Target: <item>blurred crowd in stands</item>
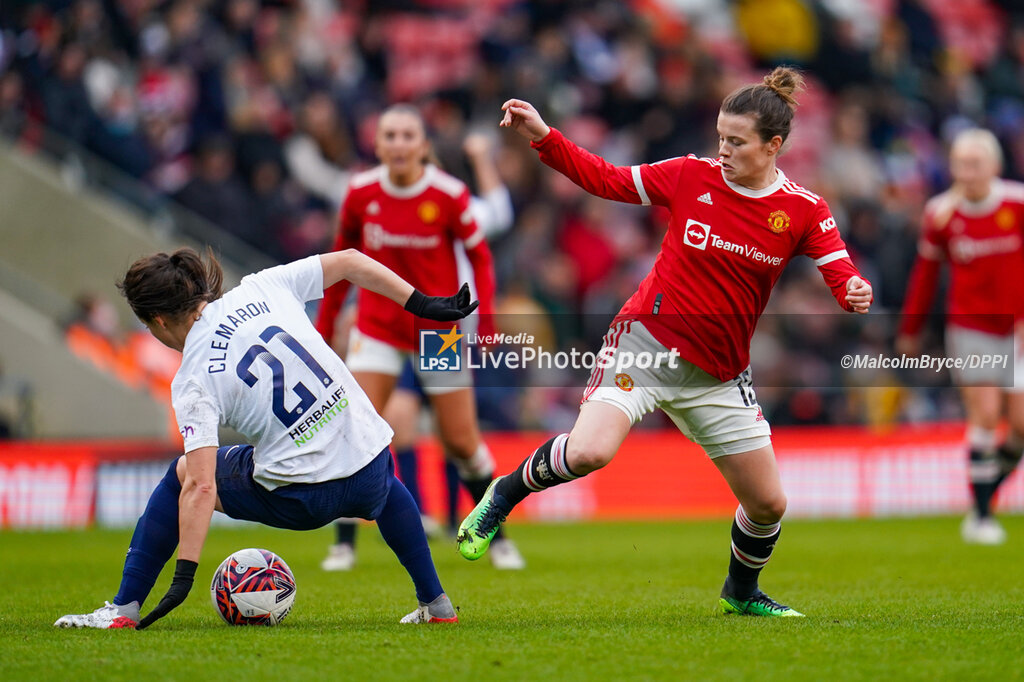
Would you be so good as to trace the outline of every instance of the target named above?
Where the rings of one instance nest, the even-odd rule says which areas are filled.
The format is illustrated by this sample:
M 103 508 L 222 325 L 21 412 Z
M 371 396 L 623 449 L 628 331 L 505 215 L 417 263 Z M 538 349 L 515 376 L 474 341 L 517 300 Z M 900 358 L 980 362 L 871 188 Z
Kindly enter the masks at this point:
M 873 376 L 858 390 L 836 362 L 844 352 L 891 352 L 892 325 L 883 313 L 899 313 L 924 200 L 947 186 L 946 143 L 965 126 L 992 128 L 1005 148 L 1007 177 L 1024 175 L 1024 3 L 1011 0 L 598 0 L 276 0 L 11 0 L 0 4 L 0 133 L 28 150 L 41 147 L 45 129 L 54 131 L 146 183 L 158 197 L 179 202 L 277 260 L 291 260 L 326 248 L 349 173 L 374 164 L 372 138 L 377 114 L 388 104 L 404 100 L 421 106 L 444 169 L 472 183 L 461 143 L 471 131 L 490 134 L 498 166 L 515 202 L 515 227 L 494 245 L 503 311 L 546 311 L 557 342 L 596 350 L 603 325 L 648 271 L 666 225 L 667 213 L 594 199 L 541 165 L 524 142 L 497 129 L 500 104 L 510 96 L 527 99 L 574 141 L 622 166 L 687 154 L 716 155 L 715 117 L 724 94 L 780 63 L 798 65 L 811 82 L 780 165 L 791 178 L 828 199 L 854 260 L 875 285 L 877 317 L 853 321 L 839 311 L 811 261 L 802 258 L 787 269 L 754 339 L 754 374 L 760 400 L 772 424 L 876 422 L 957 418 L 959 408 L 953 391 L 898 387 L 939 381 L 928 377 Z M 573 415 L 578 391 L 538 390 L 520 397 L 518 426 L 554 429 Z M 932 351 L 940 349 L 939 320 L 933 326 Z

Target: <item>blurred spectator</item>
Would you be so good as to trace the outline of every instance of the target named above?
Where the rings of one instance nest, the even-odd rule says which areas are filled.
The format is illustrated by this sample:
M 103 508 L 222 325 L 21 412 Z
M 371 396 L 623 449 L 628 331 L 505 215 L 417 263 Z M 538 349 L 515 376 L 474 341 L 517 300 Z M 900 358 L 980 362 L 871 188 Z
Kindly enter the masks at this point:
M 0 75 L 0 135 L 12 139 L 19 139 L 25 131 L 29 120 L 24 101 L 24 89 L 22 75 L 14 70 Z
M 66 343 L 72 352 L 102 370 L 109 372 L 125 385 L 148 390 L 156 399 L 170 403 L 170 383 L 180 364 L 180 354 L 164 346 L 140 326 L 132 331 L 125 331 L 121 326 L 117 310 L 110 300 L 100 295 L 85 293 L 77 297 L 64 329 Z
M 880 308 L 899 308 L 923 201 L 949 184 L 944 145 L 964 126 L 988 126 L 1005 146 L 1008 178 L 1024 175 L 1024 9 L 1019 2 L 907 0 L 861 3 L 844 0 L 687 0 L 683 2 L 392 2 L 143 0 L 70 0 L 56 4 L 29 0 L 0 10 L 0 135 L 35 147 L 43 125 L 146 182 L 156 197 L 173 197 L 273 258 L 290 260 L 325 248 L 350 173 L 373 163 L 372 135 L 380 109 L 403 98 L 422 106 L 446 170 L 471 182 L 462 144 L 471 130 L 495 128 L 500 104 L 512 95 L 534 101 L 551 122 L 614 163 L 631 164 L 688 154 L 715 155 L 708 146 L 722 96 L 761 67 L 783 61 L 804 66 L 810 89 L 802 99 L 800 132 L 784 152 L 779 166 L 827 198 L 858 263 L 875 282 Z M 631 211 L 582 199 L 580 191 L 537 167 L 526 149 L 498 144 L 499 169 L 516 207 L 516 226 L 494 245 L 500 290 L 513 287 L 549 312 L 559 344 L 584 336 L 588 325 L 580 311 L 610 314 L 647 271 L 665 227 L 665 213 Z M 781 390 L 772 420 L 803 422 L 859 413 L 832 376 L 834 388 L 792 399 L 797 388 Z M 757 371 L 782 383 L 788 366 L 817 367 L 816 348 L 793 338 L 794 328 L 760 330 L 769 345 L 785 349 Z M 944 413 L 951 401 L 932 392 L 890 402 L 901 416 Z M 786 272 L 774 296 L 803 299 L 804 276 Z M 542 400 L 564 400 L 552 390 Z
M 4 401 L 0 403 L 0 440 L 11 439 L 14 431 L 13 425 L 14 417 L 10 413 L 10 409 L 5 406 Z M 0 363 L 0 398 L 6 397 L 5 395 L 8 391 L 8 386 L 10 382 L 5 375 L 3 365 Z
M 84 145 L 88 140 L 88 135 L 95 122 L 91 105 L 83 78 L 87 55 L 81 44 L 70 42 L 61 49 L 51 75 L 42 82 L 42 94 L 47 124 L 57 132 L 77 143 Z
M 13 376 L 6 372 L 0 357 L 0 440 L 15 438 L 28 438 L 34 436 L 33 423 L 33 392 L 31 384 L 26 381 Z
M 870 147 L 868 111 L 854 99 L 842 105 L 834 113 L 832 141 L 822 156 L 822 177 L 828 189 L 828 194 L 843 204 L 850 201 L 876 201 L 881 195 L 885 182 L 884 171 L 879 154 Z
M 221 135 L 205 139 L 200 145 L 196 166 L 196 174 L 175 197 L 185 206 L 244 240 L 260 248 L 267 249 L 268 242 L 264 239 L 261 222 L 256 219 L 253 194 L 236 172 L 235 155 L 231 140 Z
M 311 94 L 303 105 L 297 129 L 288 139 L 283 149 L 289 173 L 311 194 L 326 203 L 334 210 L 339 209 L 346 190 L 349 176 L 347 169 L 354 163 L 355 159 L 347 133 L 341 125 L 338 110 L 326 92 L 319 91 Z

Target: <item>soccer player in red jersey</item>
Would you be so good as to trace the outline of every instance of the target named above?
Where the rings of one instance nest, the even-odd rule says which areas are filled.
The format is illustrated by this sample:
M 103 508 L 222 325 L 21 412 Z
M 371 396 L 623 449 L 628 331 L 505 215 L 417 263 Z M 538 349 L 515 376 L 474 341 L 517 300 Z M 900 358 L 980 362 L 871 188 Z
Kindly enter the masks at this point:
M 690 156 L 630 167 L 617 167 L 580 148 L 546 125 L 532 104 L 514 99 L 505 103 L 502 123 L 529 139 L 543 161 L 594 195 L 627 203 L 668 206 L 673 218 L 653 268 L 620 312 L 606 336 L 602 353 L 678 353 L 677 361 L 663 367 L 617 373 L 596 365 L 584 394 L 579 416 L 572 431 L 552 438 L 524 460 L 516 472 L 498 478 L 460 528 L 459 551 L 471 560 L 484 555 L 491 537 L 516 504 L 530 494 L 580 477 L 609 464 L 634 423 L 656 408 L 664 410 L 687 437 L 704 447 L 740 502 L 733 521 L 730 565 L 719 604 L 724 612 L 764 616 L 801 616 L 798 612 L 771 599 L 758 588 L 758 576 L 776 545 L 786 504 L 766 422 L 754 396 L 749 366 L 749 346 L 754 327 L 784 266 L 796 254 L 813 258 L 841 308 L 866 314 L 872 300 L 872 288 L 853 265 L 825 201 L 789 180 L 776 166 L 776 158 L 789 133 L 796 105 L 793 94 L 803 81 L 797 72 L 780 66 L 759 84 L 740 88 L 724 99 L 718 119 L 719 159 Z
M 457 244 L 462 247 L 473 271 L 476 294 L 480 302 L 479 334 L 490 335 L 495 285 L 492 257 L 484 234 L 470 211 L 470 193 L 466 185 L 429 162 L 430 148 L 423 120 L 415 107 L 399 104 L 388 109 L 380 116 L 375 143 L 380 166 L 353 176 L 341 209 L 334 250 L 358 249 L 402 275 L 427 295 L 448 291 L 458 283 Z M 462 357 L 459 371 L 426 371 L 419 368 L 420 330 L 437 329 L 437 323 L 415 318 L 400 306 L 365 288 L 359 292 L 357 319 L 349 340 L 346 363 L 379 413 L 383 412 L 407 359 L 411 357 L 419 379 L 435 413 L 440 439 L 474 501 L 479 501 L 493 478 L 494 461 L 480 434 L 470 372 Z M 327 290 L 316 321 L 317 328 L 330 345 L 333 339 L 336 321 L 348 290 L 348 282 L 341 282 Z M 351 553 L 355 527 L 338 524 L 335 551 Z M 506 539 L 501 540 L 506 554 L 518 555 L 517 549 Z M 454 324 L 446 336 L 457 342 Z M 449 350 L 444 356 L 454 360 L 456 355 Z
M 991 514 L 991 499 L 1000 485 L 1015 469 L 1024 449 L 1024 337 L 1013 338 L 1024 314 L 1024 184 L 999 179 L 1002 156 L 999 143 L 990 131 L 972 128 L 957 135 L 951 148 L 950 163 L 953 187 L 930 200 L 925 208 L 917 258 L 906 293 L 897 351 L 916 356 L 920 349 L 920 332 L 929 313 L 943 261 L 950 265 L 946 339 L 947 351 L 951 357 L 989 357 L 1003 360 L 954 372 L 966 411 L 970 482 L 975 505 L 960 528 L 965 542 L 997 545 L 1005 541 L 1005 532 Z M 1010 428 L 1006 441 L 999 445 L 997 431 L 1002 414 L 1005 393 Z

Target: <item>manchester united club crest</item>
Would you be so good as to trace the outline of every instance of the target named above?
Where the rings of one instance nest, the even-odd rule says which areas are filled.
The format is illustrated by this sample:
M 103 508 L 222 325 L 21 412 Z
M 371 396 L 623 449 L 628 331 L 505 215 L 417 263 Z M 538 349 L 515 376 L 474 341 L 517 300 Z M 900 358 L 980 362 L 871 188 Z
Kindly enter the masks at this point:
M 418 217 L 423 223 L 428 224 L 435 222 L 439 218 L 440 212 L 439 206 L 433 201 L 428 200 L 421 203 L 418 208 Z
M 995 218 L 996 225 L 1001 229 L 1007 231 L 1013 229 L 1016 223 L 1014 211 L 1008 207 L 1003 207 L 996 213 Z
M 634 382 L 631 376 L 625 373 L 620 373 L 615 376 L 615 382 L 618 388 L 626 392 L 630 392 L 634 386 Z
M 769 227 L 774 233 L 778 234 L 784 232 L 790 228 L 790 218 L 786 212 L 782 210 L 776 210 L 769 215 L 768 222 Z

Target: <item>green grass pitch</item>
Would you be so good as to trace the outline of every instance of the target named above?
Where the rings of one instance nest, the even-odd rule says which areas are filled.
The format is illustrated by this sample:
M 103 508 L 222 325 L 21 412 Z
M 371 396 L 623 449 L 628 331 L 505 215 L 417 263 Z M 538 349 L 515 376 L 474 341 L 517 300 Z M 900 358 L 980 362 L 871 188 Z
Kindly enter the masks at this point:
M 761 581 L 767 593 L 807 614 L 808 618 L 769 621 L 717 614 L 715 608 L 728 557 L 728 521 L 663 523 L 513 525 L 510 530 L 530 563 L 521 573 L 496 573 L 485 560 L 473 564 L 458 557 L 450 540 L 431 543 L 442 581 L 461 614 L 458 626 L 400 626 L 396 621 L 415 606 L 410 582 L 373 527 L 361 530 L 358 567 L 352 573 L 324 574 L 317 568 L 332 531 L 301 533 L 251 527 L 211 530 L 193 591 L 184 605 L 145 632 L 58 630 L 51 625 L 59 615 L 90 611 L 114 595 L 129 531 L 0 534 L 0 574 L 7 589 L 0 618 L 0 680 L 99 679 L 190 680 L 258 678 L 265 680 L 608 680 L 641 679 L 872 680 L 1021 679 L 1024 668 L 1024 518 L 1007 517 L 1008 543 L 1000 548 L 965 546 L 958 538 L 958 518 L 873 521 L 787 522 L 776 554 Z M 214 568 L 230 551 L 253 545 L 281 554 L 295 572 L 299 591 L 292 614 L 276 629 L 225 626 L 210 604 L 208 585 Z M 171 571 L 166 569 L 147 605 L 154 605 L 167 586 Z

